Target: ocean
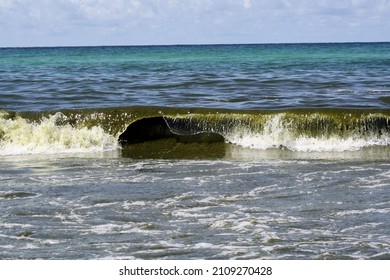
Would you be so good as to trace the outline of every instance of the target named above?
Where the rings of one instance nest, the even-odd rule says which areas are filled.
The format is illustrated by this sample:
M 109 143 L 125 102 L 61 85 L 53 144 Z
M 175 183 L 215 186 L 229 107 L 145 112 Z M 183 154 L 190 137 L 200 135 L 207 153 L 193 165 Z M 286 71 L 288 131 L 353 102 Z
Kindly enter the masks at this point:
M 123 46 L 24 48 L 0 48 L 0 259 L 332 259 L 390 259 L 390 43 L 325 43 L 317 44 L 189 45 L 167 46 Z

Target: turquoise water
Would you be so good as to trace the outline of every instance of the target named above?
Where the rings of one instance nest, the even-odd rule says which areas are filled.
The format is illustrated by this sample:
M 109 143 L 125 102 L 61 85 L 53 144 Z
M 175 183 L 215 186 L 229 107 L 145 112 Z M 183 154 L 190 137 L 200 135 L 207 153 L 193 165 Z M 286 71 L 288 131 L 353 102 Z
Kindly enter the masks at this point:
M 390 259 L 390 226 L 390 43 L 349 43 L 342 44 L 207 45 L 175 46 L 28 48 L 0 48 L 0 259 L 286 259 Z
M 389 104 L 389 43 L 381 44 L 315 44 L 180 46 L 122 47 L 54 48 L 0 49 L 0 57 L 1 108 L 19 111 L 30 110 L 49 110 L 53 109 L 125 106 L 156 106 L 225 108 L 244 109 L 260 109 L 302 107 L 366 107 L 387 108 Z

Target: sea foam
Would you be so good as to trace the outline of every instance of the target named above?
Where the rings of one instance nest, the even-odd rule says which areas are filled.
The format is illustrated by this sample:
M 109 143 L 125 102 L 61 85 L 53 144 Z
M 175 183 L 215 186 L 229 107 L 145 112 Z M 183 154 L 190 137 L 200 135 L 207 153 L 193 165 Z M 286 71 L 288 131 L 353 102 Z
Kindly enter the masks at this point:
M 265 121 L 261 130 L 254 131 L 244 126 L 240 126 L 228 132 L 224 135 L 227 141 L 245 148 L 250 148 L 262 150 L 273 149 L 283 149 L 300 152 L 332 152 L 355 151 L 363 148 L 377 146 L 386 146 L 390 145 L 390 134 L 384 131 L 381 133 L 361 133 L 356 130 L 351 130 L 348 134 L 334 133 L 322 133 L 319 129 L 314 137 L 307 133 L 297 133 L 296 129 L 290 124 L 285 122 L 283 118 L 283 114 L 276 114 Z
M 61 117 L 61 112 L 44 118 L 38 122 L 32 122 L 21 117 L 11 118 L 7 118 L 0 116 L 0 155 L 42 154 L 75 153 L 87 153 L 102 152 L 118 148 L 117 140 L 112 136 L 107 133 L 101 128 L 97 126 L 89 127 L 76 127 L 69 124 L 61 125 L 57 125 L 57 119 Z

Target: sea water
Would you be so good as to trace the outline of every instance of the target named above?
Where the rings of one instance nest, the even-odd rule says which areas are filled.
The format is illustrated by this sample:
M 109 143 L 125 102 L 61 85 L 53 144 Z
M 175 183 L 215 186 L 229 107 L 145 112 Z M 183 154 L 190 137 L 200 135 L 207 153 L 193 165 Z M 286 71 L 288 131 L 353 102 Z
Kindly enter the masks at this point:
M 390 43 L 350 43 L 343 44 L 210 45 L 190 46 L 84 47 L 50 48 L 2 48 L 0 53 L 0 259 L 388 259 L 390 255 Z M 131 131 L 126 136 L 126 143 L 119 141 L 125 131 Z M 209 138 L 215 134 L 222 138 Z

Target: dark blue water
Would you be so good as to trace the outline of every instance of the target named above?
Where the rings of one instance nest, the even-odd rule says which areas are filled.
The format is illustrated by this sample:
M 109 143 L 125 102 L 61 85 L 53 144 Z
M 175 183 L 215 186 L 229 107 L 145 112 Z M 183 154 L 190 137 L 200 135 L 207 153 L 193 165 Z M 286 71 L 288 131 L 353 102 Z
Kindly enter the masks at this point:
M 390 47 L 389 43 L 350 44 L 302 44 L 49 48 L 13 48 L 0 50 L 0 259 L 390 259 Z M 216 133 L 224 139 L 223 143 L 177 141 L 174 137 L 125 146 L 118 143 L 118 136 L 131 124 L 151 117 L 166 121 L 167 128 L 176 131 Z

